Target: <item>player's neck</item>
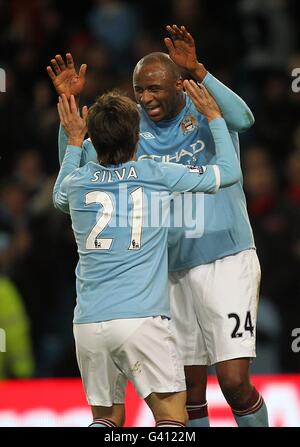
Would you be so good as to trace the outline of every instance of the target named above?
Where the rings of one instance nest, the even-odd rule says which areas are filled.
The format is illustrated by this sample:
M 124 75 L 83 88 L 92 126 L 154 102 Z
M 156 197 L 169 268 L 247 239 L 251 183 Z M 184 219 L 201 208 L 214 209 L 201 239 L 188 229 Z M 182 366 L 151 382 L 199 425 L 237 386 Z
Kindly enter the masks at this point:
M 185 107 L 186 103 L 186 97 L 184 93 L 182 92 L 179 93 L 177 108 L 176 106 L 176 112 L 173 117 L 174 117 L 180 114 L 183 108 Z

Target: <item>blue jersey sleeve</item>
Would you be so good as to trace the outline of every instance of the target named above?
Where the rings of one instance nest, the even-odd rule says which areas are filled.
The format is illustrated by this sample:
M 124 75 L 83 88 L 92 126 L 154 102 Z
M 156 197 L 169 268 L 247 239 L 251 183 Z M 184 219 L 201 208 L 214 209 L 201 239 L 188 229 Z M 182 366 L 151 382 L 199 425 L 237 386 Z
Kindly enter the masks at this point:
M 85 140 L 84 140 L 81 153 L 80 167 L 85 165 L 87 162 L 92 161 L 97 162 L 97 155 L 94 147 L 90 139 L 89 138 Z M 68 138 L 62 126 L 60 124 L 58 138 L 59 160 L 60 165 L 62 164 L 66 151 Z
M 67 146 L 67 141 L 68 139 L 66 134 L 61 124 L 59 127 L 58 140 L 59 158 L 60 167 L 63 161 Z
M 66 150 L 60 170 L 56 181 L 54 186 L 53 195 L 53 202 L 55 207 L 66 213 L 69 213 L 69 207 L 67 195 L 67 192 L 70 179 L 70 174 L 74 172 L 74 170 L 78 168 L 80 164 L 81 157 L 81 153 L 82 149 L 78 147 L 74 146 L 67 146 Z
M 242 175 L 239 160 L 225 122 L 223 118 L 212 120 L 209 124 L 215 143 L 217 158 L 217 165 L 200 166 L 196 167 L 173 164 L 174 163 L 163 163 L 159 165 L 165 178 L 170 191 L 177 192 L 197 192 L 214 193 L 218 191 L 219 187 L 224 187 L 229 186 L 239 181 Z
M 254 124 L 254 117 L 250 109 L 244 101 L 240 97 L 209 73 L 208 72 L 202 83 L 216 100 L 221 110 L 229 129 L 239 132 L 243 132 L 249 128 Z

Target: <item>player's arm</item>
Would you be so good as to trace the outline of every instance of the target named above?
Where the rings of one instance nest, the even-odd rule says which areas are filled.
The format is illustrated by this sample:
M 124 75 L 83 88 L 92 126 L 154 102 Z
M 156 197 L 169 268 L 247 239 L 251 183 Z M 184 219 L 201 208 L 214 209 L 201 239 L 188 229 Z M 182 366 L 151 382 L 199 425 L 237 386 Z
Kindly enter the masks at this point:
M 67 53 L 65 59 L 58 53 L 51 61 L 51 65 L 47 66 L 47 71 L 54 87 L 60 97 L 63 93 L 68 100 L 72 94 L 75 98 L 78 107 L 80 95 L 85 85 L 86 79 L 85 77 L 87 68 L 87 64 L 82 64 L 77 74 L 71 53 Z M 62 126 L 60 125 L 58 137 L 59 159 L 60 166 L 61 165 L 66 151 L 68 138 Z M 86 164 L 86 150 L 84 146 L 82 153 L 81 165 Z
M 74 96 L 71 94 L 69 103 L 64 93 L 59 99 L 58 108 L 61 124 L 63 127 L 67 136 L 67 149 L 56 181 L 54 186 L 53 197 L 54 206 L 64 212 L 68 213 L 69 211 L 67 192 L 70 180 L 71 179 L 70 174 L 80 166 L 81 154 L 82 149 L 81 149 L 86 132 L 86 120 L 88 111 L 86 105 L 82 110 L 82 117 L 78 111 Z
M 81 155 L 80 166 L 84 166 L 88 161 L 92 161 L 97 162 L 97 154 L 95 149 L 90 139 L 86 139 L 83 141 Z M 61 166 L 66 151 L 68 138 L 62 125 L 60 124 L 58 137 L 59 159 L 59 163 Z
M 197 109 L 207 117 L 210 129 L 215 142 L 217 161 L 217 165 L 211 165 L 194 167 L 179 165 L 175 165 L 171 163 L 164 164 L 160 164 L 162 170 L 167 174 L 166 176 L 170 190 L 182 192 L 188 191 L 193 192 L 197 192 L 216 193 L 220 187 L 224 187 L 229 186 L 239 181 L 242 175 L 240 165 L 232 140 L 225 122 L 221 115 L 220 109 L 214 99 L 208 92 L 203 85 L 198 85 L 193 81 L 184 80 L 184 82 L 187 93 L 193 101 Z
M 204 84 L 204 85 L 217 102 L 224 118 L 230 130 L 241 132 L 246 130 L 252 126 L 254 122 L 254 118 L 250 109 L 247 105 L 240 97 L 210 74 L 202 63 L 198 62 L 194 39 L 184 26 L 179 27 L 176 25 L 171 26 L 167 26 L 167 30 L 170 34 L 171 38 L 165 38 L 165 43 L 168 49 L 171 59 L 179 66 L 190 72 L 194 79 Z
M 61 166 L 66 152 L 68 138 L 61 124 L 60 123 L 58 137 L 59 161 L 60 166 Z

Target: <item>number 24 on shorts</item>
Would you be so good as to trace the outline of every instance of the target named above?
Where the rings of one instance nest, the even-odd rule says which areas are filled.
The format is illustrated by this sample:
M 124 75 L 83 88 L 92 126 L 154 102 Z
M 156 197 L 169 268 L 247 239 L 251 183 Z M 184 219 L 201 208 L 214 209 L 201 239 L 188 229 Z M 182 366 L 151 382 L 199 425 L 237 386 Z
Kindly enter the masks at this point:
M 243 332 L 238 332 L 240 328 L 241 324 L 241 319 L 239 315 L 235 313 L 229 313 L 228 316 L 229 319 L 233 318 L 236 322 L 235 326 L 231 334 L 231 338 L 239 338 L 243 336 Z M 250 311 L 247 311 L 245 320 L 244 325 L 244 329 L 245 331 L 249 331 L 251 334 L 251 336 L 254 336 L 254 327 L 252 323 L 251 315 Z

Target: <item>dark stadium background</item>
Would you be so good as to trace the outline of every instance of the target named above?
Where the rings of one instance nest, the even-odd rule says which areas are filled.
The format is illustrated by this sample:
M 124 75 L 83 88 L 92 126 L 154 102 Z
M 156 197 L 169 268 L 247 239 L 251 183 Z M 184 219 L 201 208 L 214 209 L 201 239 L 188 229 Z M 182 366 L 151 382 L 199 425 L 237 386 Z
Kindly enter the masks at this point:
M 242 0 L 213 2 L 208 0 L 130 1 L 111 0 L 67 2 L 44 0 L 0 0 L 0 67 L 6 72 L 6 91 L 0 94 L 0 327 L 6 329 L 7 353 L 0 353 L 0 378 L 7 379 L 25 377 L 37 378 L 78 376 L 72 332 L 72 317 L 75 300 L 74 268 L 78 259 L 68 217 L 53 209 L 51 193 L 58 167 L 57 146 L 58 120 L 56 109 L 56 95 L 45 68 L 56 53 L 72 52 L 77 67 L 82 63 L 88 63 L 87 84 L 80 103 L 89 105 L 97 95 L 113 87 L 120 87 L 132 96 L 131 73 L 139 58 L 151 51 L 164 51 L 165 25 L 174 23 L 186 25 L 196 40 L 199 60 L 218 78 L 240 95 L 251 107 L 256 119 L 255 126 L 240 137 L 245 190 L 248 201 L 248 208 L 262 268 L 262 277 L 258 328 L 257 359 L 253 364 L 253 374 L 300 373 L 300 342 L 292 344 L 300 324 L 300 93 L 292 91 L 292 70 L 300 65 L 300 39 L 299 32 L 300 3 L 296 0 Z M 102 18 L 113 3 L 118 9 L 118 20 L 109 23 Z M 14 294 L 14 306 L 10 298 L 10 293 Z

